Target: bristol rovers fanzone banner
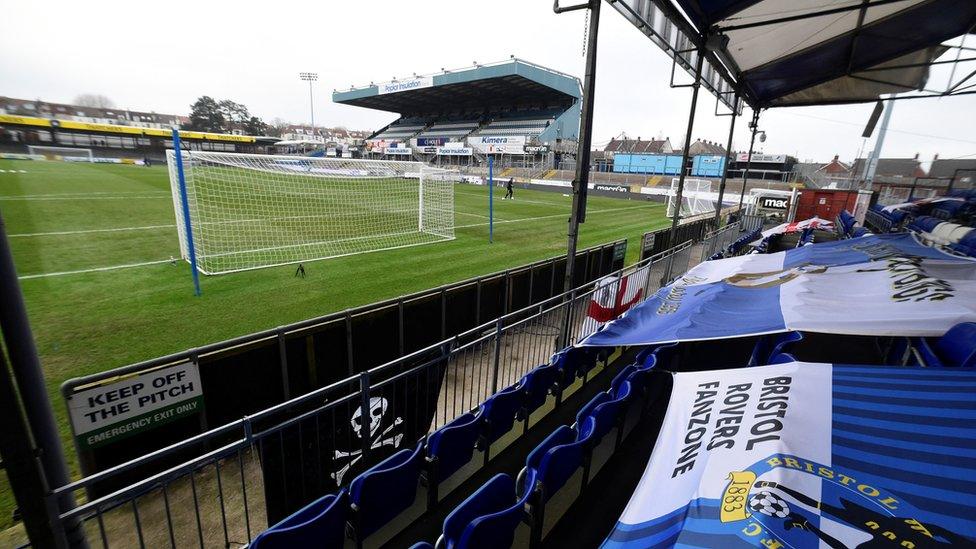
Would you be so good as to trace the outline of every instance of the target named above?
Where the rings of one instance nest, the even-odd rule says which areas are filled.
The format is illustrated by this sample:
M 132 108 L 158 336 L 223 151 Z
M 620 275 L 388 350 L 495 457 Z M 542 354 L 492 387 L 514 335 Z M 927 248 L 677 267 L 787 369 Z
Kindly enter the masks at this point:
M 940 336 L 957 323 L 976 320 L 976 263 L 920 244 L 910 234 L 872 236 L 813 245 L 774 254 L 757 254 L 701 263 L 676 281 L 580 343 L 584 346 L 623 346 L 747 336 L 794 330 L 838 334 L 921 336 Z
M 964 369 L 852 366 L 796 362 L 762 367 L 675 374 L 672 395 L 657 442 L 643 476 L 604 547 L 803 548 L 892 548 L 973 547 L 976 542 L 976 421 L 976 371 Z

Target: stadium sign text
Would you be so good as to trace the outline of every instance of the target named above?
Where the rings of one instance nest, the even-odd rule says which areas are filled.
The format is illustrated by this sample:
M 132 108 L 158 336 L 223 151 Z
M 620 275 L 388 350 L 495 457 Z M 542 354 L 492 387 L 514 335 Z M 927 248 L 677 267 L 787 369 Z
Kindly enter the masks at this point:
M 475 150 L 484 153 L 523 154 L 526 141 L 526 136 L 477 136 L 468 138 L 468 142 Z
M 433 76 L 428 76 L 406 80 L 382 83 L 378 85 L 378 93 L 379 95 L 419 89 L 428 88 L 433 86 Z
M 412 149 L 408 147 L 388 147 L 384 149 L 384 153 L 388 155 L 410 155 Z
M 777 155 L 757 153 L 752 153 L 752 162 L 757 163 L 786 163 L 786 155 Z M 749 153 L 739 153 L 736 158 L 736 162 L 749 162 Z
M 91 448 L 118 441 L 134 434 L 201 412 L 203 408 L 203 395 L 198 366 L 189 362 L 147 372 L 107 384 L 85 388 L 67 396 L 69 413 L 74 432 L 80 447 Z
M 471 147 L 440 147 L 436 150 L 438 155 L 447 156 L 471 156 L 473 151 Z
M 630 192 L 629 186 L 608 184 L 596 184 L 595 187 L 596 190 L 608 191 L 624 193 Z
M 763 209 L 778 210 L 788 210 L 790 201 L 789 198 L 783 197 L 767 196 L 759 197 L 759 208 Z

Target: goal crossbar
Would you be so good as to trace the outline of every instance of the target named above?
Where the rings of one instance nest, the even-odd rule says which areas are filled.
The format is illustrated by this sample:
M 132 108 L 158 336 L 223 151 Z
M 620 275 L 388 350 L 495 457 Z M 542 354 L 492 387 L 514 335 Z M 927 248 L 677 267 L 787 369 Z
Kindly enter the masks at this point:
M 454 183 L 458 178 L 456 173 L 415 162 L 386 161 L 188 151 L 182 153 L 184 178 L 189 208 L 189 223 L 199 272 L 206 274 L 219 274 L 427 244 L 454 238 Z M 182 258 L 189 259 L 187 224 L 183 217 L 178 173 L 174 151 L 168 151 L 168 165 Z
M 36 155 L 59 160 L 65 160 L 69 159 L 76 160 L 85 159 L 83 161 L 94 162 L 94 158 L 92 150 L 88 148 L 81 148 L 54 146 L 28 145 L 28 152 L 32 155 Z

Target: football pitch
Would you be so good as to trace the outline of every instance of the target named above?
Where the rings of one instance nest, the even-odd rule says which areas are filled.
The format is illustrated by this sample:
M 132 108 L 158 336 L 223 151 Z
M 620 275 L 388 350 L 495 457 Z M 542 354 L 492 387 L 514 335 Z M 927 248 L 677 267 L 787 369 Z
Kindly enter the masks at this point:
M 487 187 L 459 184 L 455 186 L 455 239 L 421 246 L 356 255 L 305 263 L 306 277 L 297 277 L 294 265 L 201 277 L 203 295 L 195 298 L 188 264 L 181 259 L 166 167 L 102 164 L 0 160 L 0 204 L 50 394 L 68 455 L 73 455 L 66 415 L 58 389 L 63 381 L 154 357 L 520 265 L 564 253 L 571 199 L 567 194 L 516 189 L 515 200 L 500 200 L 504 190 L 495 194 L 494 244 L 488 242 Z M 637 259 L 642 232 L 667 226 L 663 204 L 590 196 L 586 222 L 580 229 L 580 248 L 627 237 L 629 263 Z M 9 525 L 12 502 L 8 486 L 0 486 L 0 529 Z

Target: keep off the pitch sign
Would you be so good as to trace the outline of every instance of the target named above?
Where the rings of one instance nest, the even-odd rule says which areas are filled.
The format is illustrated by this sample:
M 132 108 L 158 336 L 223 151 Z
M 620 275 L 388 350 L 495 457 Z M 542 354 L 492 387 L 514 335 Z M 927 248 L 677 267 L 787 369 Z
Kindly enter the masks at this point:
M 198 366 L 192 363 L 184 363 L 129 377 L 113 383 L 87 388 L 68 396 L 69 413 L 79 446 L 86 448 L 98 447 L 199 412 L 203 411 L 203 399 Z

